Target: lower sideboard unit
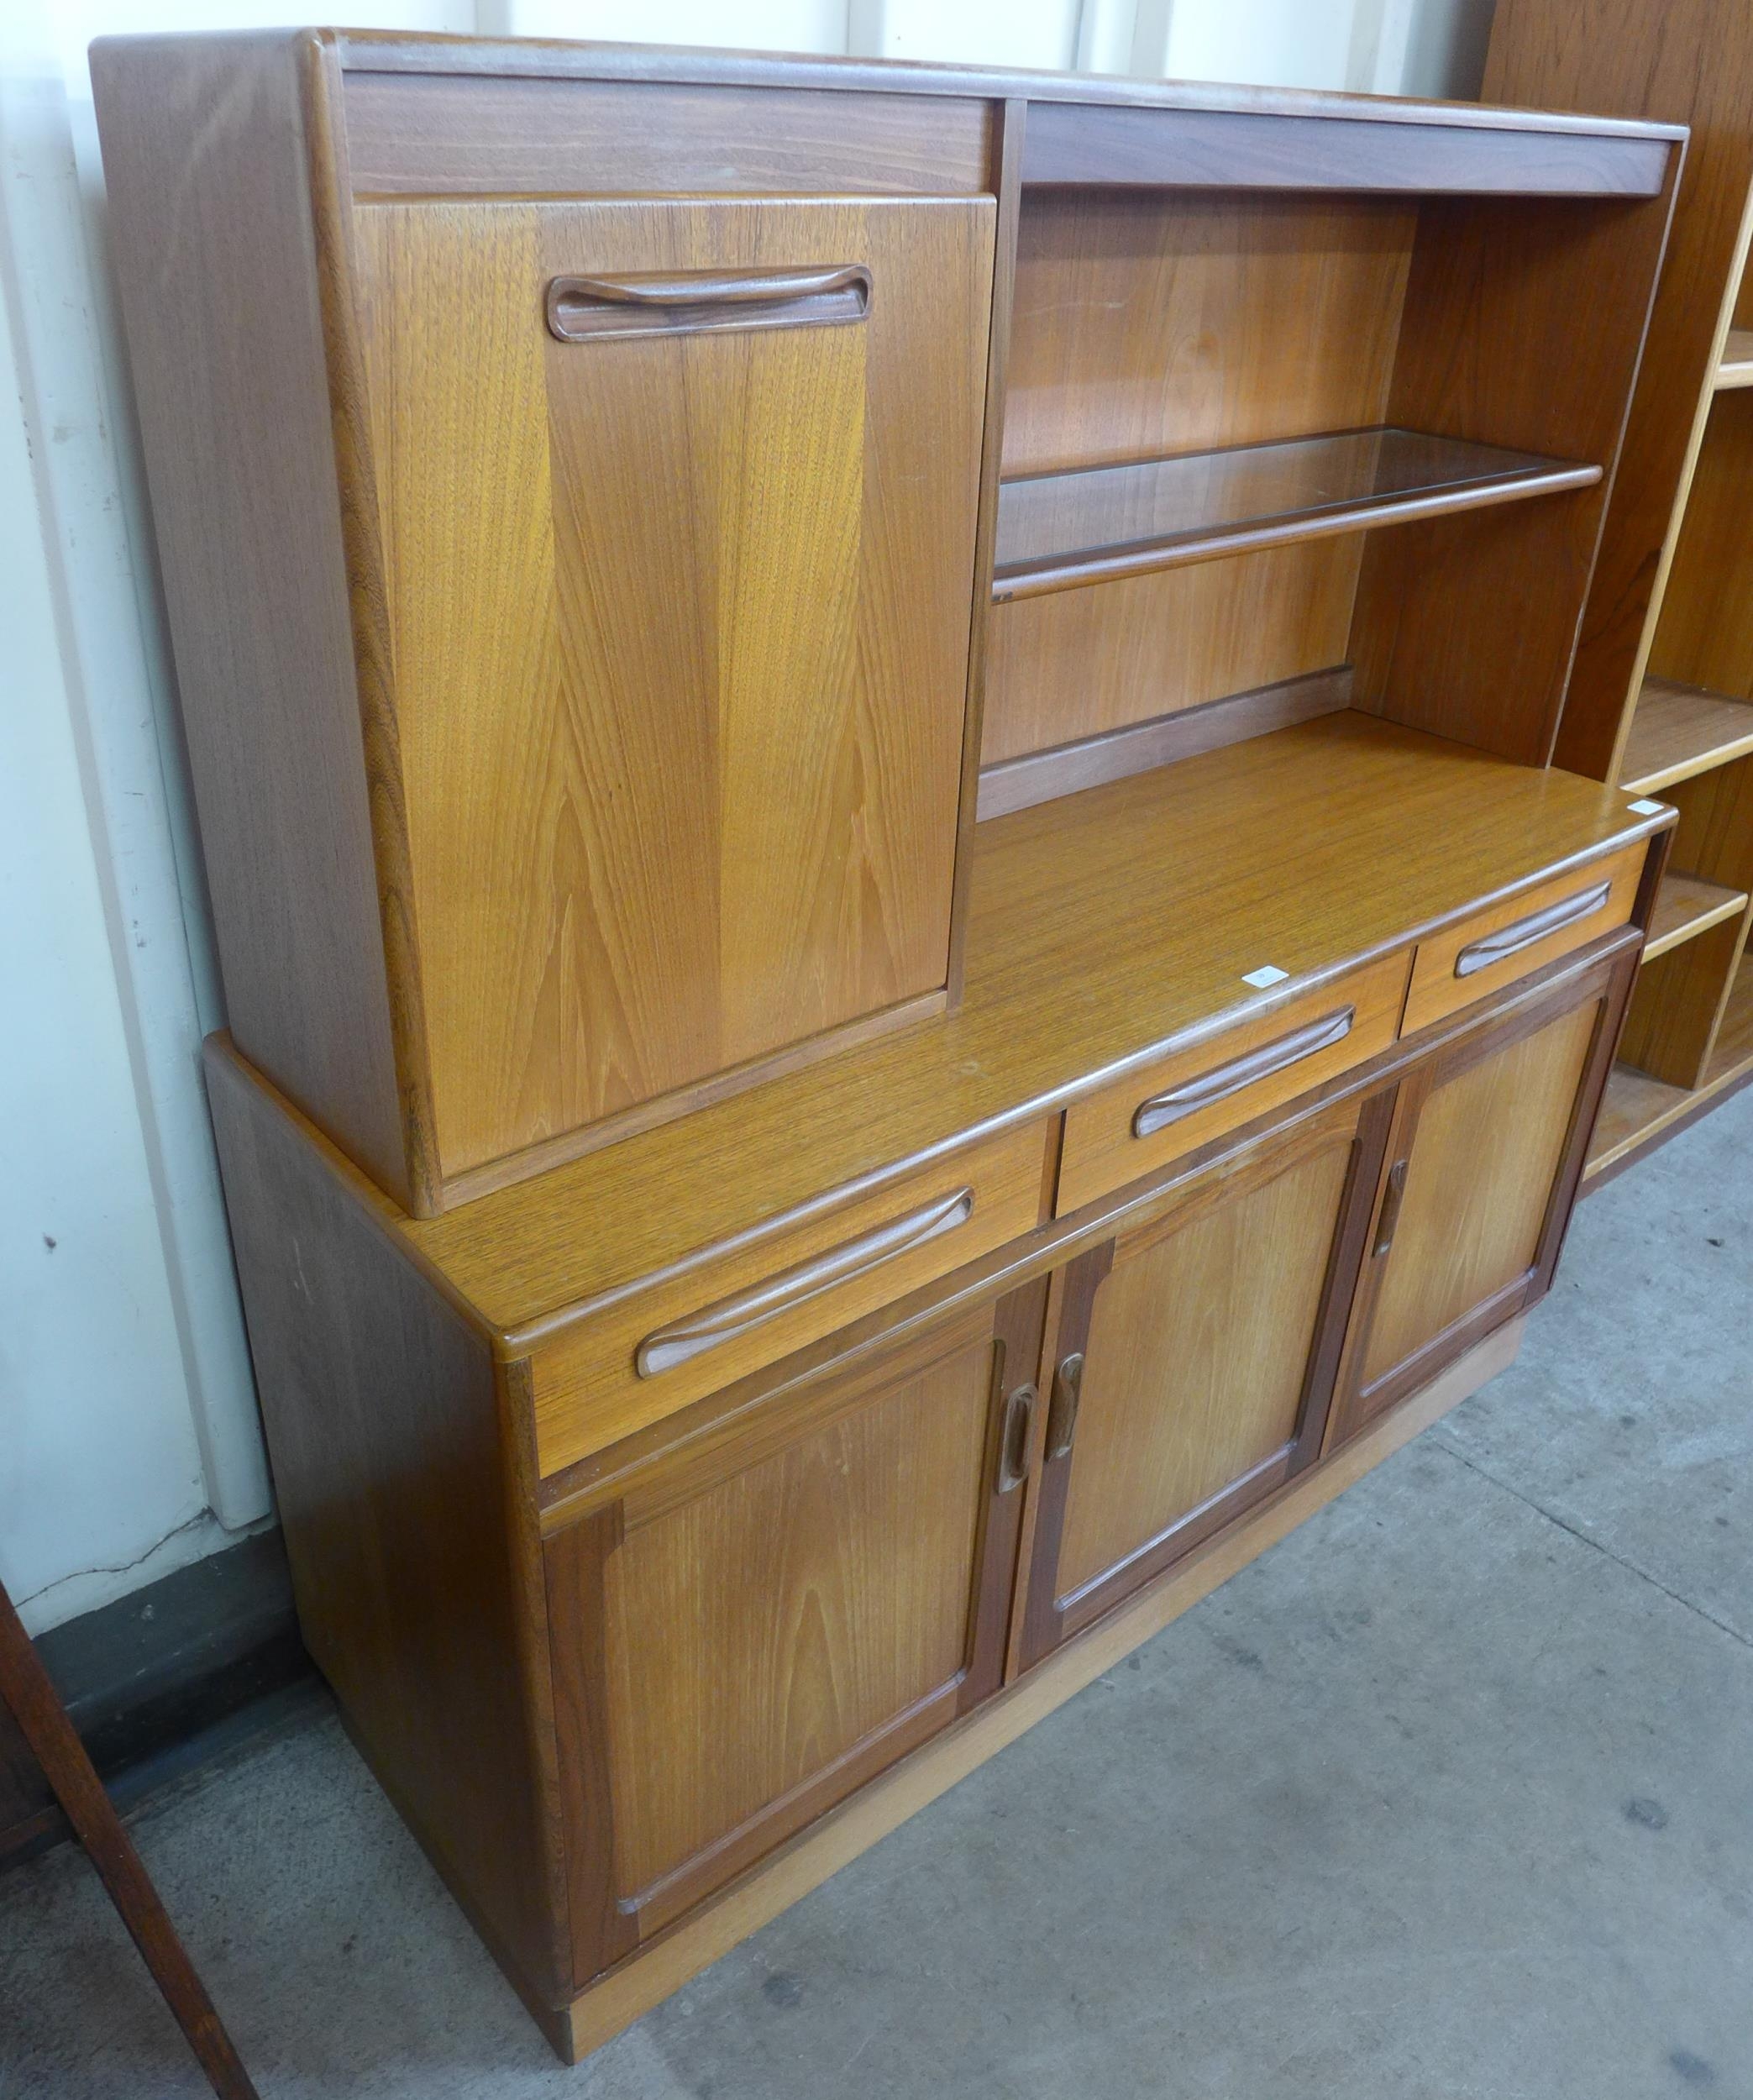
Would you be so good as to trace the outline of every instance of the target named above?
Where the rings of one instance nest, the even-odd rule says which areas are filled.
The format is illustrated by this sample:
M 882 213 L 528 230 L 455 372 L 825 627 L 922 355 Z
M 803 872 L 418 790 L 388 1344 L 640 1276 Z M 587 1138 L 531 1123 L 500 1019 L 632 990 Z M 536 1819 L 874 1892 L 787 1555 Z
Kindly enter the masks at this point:
M 1601 789 L 1525 769 L 1343 715 L 980 827 L 968 1004 L 929 1053 L 878 1043 L 659 1131 L 436 1221 L 407 1220 L 218 1037 L 208 1048 L 210 1088 L 302 1624 L 360 1747 L 564 2055 L 592 2046 L 1100 1670 L 1509 1358 L 1522 1315 L 1550 1283 L 1619 1032 L 1666 833 Z M 1383 817 L 1327 921 L 1354 923 L 1359 951 L 1115 1057 L 1084 995 L 1118 955 L 1110 935 L 1059 970 L 1025 900 L 1059 882 L 1055 925 L 1090 917 L 1109 879 L 1098 855 L 1144 801 L 1158 822 L 1189 776 L 1202 806 L 1233 788 L 1237 851 L 1309 857 L 1269 792 L 1285 738 L 1299 764 L 1399 762 L 1501 803 L 1548 858 L 1484 900 L 1463 850 L 1447 854 L 1448 910 L 1377 939 L 1395 918 L 1378 865 L 1413 842 Z M 1236 883 L 1229 906 L 1121 916 L 1127 982 L 1194 984 L 1211 942 L 1251 957 L 1274 909 Z M 1463 1002 L 1402 1032 L 1434 957 Z M 827 1185 L 764 1215 L 761 1203 L 797 1151 Z M 1050 1017 L 1049 985 L 1090 1031 L 1081 1050 Z M 911 1115 L 891 1172 L 858 1169 Z M 964 1056 L 969 1039 L 1011 1043 L 1010 1056 Z

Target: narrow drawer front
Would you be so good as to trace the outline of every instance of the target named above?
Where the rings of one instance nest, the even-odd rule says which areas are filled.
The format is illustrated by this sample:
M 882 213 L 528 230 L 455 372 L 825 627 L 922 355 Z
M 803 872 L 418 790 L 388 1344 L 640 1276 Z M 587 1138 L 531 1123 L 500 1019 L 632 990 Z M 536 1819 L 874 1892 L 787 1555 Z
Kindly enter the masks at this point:
M 1072 1106 L 1067 1116 L 1056 1211 L 1064 1215 L 1381 1053 L 1393 1043 L 1407 982 L 1410 953 L 1403 950 L 1205 1035 Z
M 1042 1220 L 1047 1123 L 1040 1120 L 972 1146 L 877 1189 L 728 1247 L 584 1317 L 538 1347 L 533 1365 L 535 1413 L 540 1471 L 547 1476 L 1030 1231 Z
M 1409 1035 L 1630 921 L 1647 848 L 1641 843 L 1497 902 L 1418 944 L 1402 1032 Z

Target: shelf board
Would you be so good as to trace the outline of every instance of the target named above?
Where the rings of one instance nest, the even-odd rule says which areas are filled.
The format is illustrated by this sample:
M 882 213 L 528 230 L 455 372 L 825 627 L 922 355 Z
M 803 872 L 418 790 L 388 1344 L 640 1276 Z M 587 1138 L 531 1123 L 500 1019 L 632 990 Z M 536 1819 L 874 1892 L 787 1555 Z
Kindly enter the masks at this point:
M 1696 687 L 1646 676 L 1638 698 L 1621 769 L 1620 785 L 1627 792 L 1647 795 L 1753 751 L 1753 705 Z
M 1753 329 L 1731 328 L 1728 333 L 1722 360 L 1718 370 L 1714 382 L 1716 391 L 1726 391 L 1753 386 Z
M 1287 543 L 1592 486 L 1601 479 L 1600 467 L 1383 426 L 1208 452 L 1014 478 L 1000 485 L 994 597 L 999 601 L 1216 558 L 1267 545 Z
M 1669 873 L 1662 879 L 1651 917 L 1644 953 L 1645 962 L 1664 953 L 1745 910 L 1748 895 L 1688 874 Z
M 1687 1116 L 1708 1105 L 1753 1074 L 1753 956 L 1743 959 L 1720 1026 L 1717 1042 L 1703 1084 L 1693 1090 L 1666 1084 L 1627 1064 L 1616 1064 L 1610 1076 L 1592 1142 L 1585 1172 L 1585 1186 L 1631 1152 Z

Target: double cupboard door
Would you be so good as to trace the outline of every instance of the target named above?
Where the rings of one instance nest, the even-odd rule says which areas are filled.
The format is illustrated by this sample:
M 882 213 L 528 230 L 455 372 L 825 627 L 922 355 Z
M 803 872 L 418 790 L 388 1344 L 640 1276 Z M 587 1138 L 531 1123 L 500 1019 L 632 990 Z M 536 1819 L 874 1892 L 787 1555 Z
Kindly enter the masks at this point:
M 1367 1089 L 1296 1120 L 1128 1210 L 1118 1231 L 1073 1260 L 1055 1278 L 1046 1424 L 1031 1491 L 1037 1499 L 1023 1590 L 1023 1660 L 1037 1661 L 1396 1404 L 1545 1292 L 1555 1268 L 1636 963 L 1638 937 L 1629 933 L 1595 958 L 1486 1010 Z

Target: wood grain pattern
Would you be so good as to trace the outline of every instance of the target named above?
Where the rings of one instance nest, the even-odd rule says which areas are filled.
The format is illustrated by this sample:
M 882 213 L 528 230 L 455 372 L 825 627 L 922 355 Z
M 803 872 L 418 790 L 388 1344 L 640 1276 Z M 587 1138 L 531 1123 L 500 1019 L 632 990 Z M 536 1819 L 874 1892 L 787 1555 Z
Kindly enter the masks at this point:
M 1374 1423 L 1318 1467 L 1301 1473 L 1228 1529 L 1173 1564 L 1139 1593 L 844 1803 L 581 1993 L 559 2025 L 555 2044 L 570 2061 L 594 2050 L 873 1845 L 1105 1672 L 1515 1360 L 1525 1324 L 1519 1318 L 1498 1329 L 1418 1393 Z
M 546 1334 L 536 1322 L 523 1331 L 523 1341 L 535 1350 L 535 1425 L 541 1472 L 550 1475 L 872 1309 L 1028 1231 L 1041 1218 L 1045 1126 L 1037 1121 L 1019 1126 L 862 1194 L 832 1192 L 753 1236 L 695 1250 L 689 1260 L 631 1293 L 610 1294 L 590 1314 Z M 973 1198 L 966 1221 L 748 1324 L 717 1347 L 647 1378 L 638 1375 L 637 1356 L 648 1338 L 733 1294 L 763 1286 L 964 1189 Z
M 1277 549 L 1004 603 L 994 607 L 982 760 L 987 766 L 1338 666 L 1346 661 L 1362 541 L 1355 537 Z
M 613 1498 L 550 1538 L 548 1554 L 570 1765 L 596 1760 L 601 1777 L 575 1794 L 572 1882 L 580 1980 L 663 1925 L 997 1687 L 1021 1497 L 1000 1490 L 997 1437 L 1009 1394 L 1032 1373 L 1046 1287 L 1040 1284 L 960 1310 L 848 1368 L 834 1365 L 750 1411 L 736 1434 L 661 1455 L 617 1483 Z
M 989 189 L 992 129 L 989 108 L 977 98 L 921 100 L 895 92 L 849 96 L 800 87 L 751 87 L 459 74 L 423 76 L 367 69 L 346 74 L 346 119 L 354 184 L 361 194 L 543 193 L 960 194 Z
M 1678 813 L 1672 855 L 1675 866 L 1713 883 L 1753 891 L 1753 752 L 1699 774 L 1663 791 L 1663 797 Z
M 103 145 L 109 218 L 229 1026 L 254 1062 L 393 1194 L 412 1201 L 392 1030 L 331 412 L 307 175 L 298 36 L 102 41 L 92 54 L 93 90 Z M 272 311 L 276 325 L 262 335 L 237 327 L 240 310 Z
M 1402 1030 L 1408 1034 L 1462 1009 L 1630 921 L 1645 865 L 1645 848 L 1633 847 L 1498 901 L 1420 945 L 1413 968 Z M 1605 883 L 1608 895 L 1597 908 L 1483 969 L 1457 975 L 1459 960 L 1467 949 L 1496 935 L 1514 939 L 1517 927 L 1569 903 L 1584 900 Z
M 713 1244 L 911 1158 L 937 1158 L 996 1123 L 1059 1107 L 1110 1071 L 1236 1005 L 1241 973 L 1272 963 L 1299 983 L 1404 945 L 1530 884 L 1651 836 L 1674 818 L 1632 814 L 1619 792 L 1560 774 L 1528 769 L 1353 713 L 1341 713 L 979 826 L 966 997 L 961 1011 L 926 1032 L 879 1042 L 722 1103 L 434 1219 L 396 1228 L 500 1328 L 551 1321 Z
M 1385 413 L 1416 217 L 1405 205 L 1356 200 L 1178 197 L 1173 201 L 1092 189 L 1028 193 L 1020 225 L 1005 412 L 1004 472 L 1010 476 L 1245 444 L 1378 423 Z
M 1679 165 L 1676 154 L 1661 196 L 1599 212 L 1551 202 L 1431 198 L 1421 206 L 1386 421 L 1406 428 L 1603 466 L 1609 479 L 1593 488 L 1371 535 L 1360 580 L 1351 653 L 1362 707 L 1537 765 L 1549 759 L 1661 260 Z M 1524 579 L 1542 578 L 1538 601 L 1529 601 Z M 1574 317 L 1586 310 L 1593 325 L 1579 332 Z
M 1641 680 L 1709 402 L 1711 385 L 1746 246 L 1753 170 L 1753 39 L 1741 15 L 1710 0 L 1499 0 L 1483 91 L 1488 98 L 1690 123 L 1686 171 L 1588 599 L 1556 749 L 1557 764 L 1598 778 L 1613 778 L 1627 708 Z
M 1404 949 L 1309 990 L 1254 998 L 1239 1017 L 1203 1028 L 1162 1057 L 1133 1063 L 1121 1079 L 1071 1105 L 1067 1113 L 1056 1210 L 1064 1215 L 1320 1084 L 1323 1080 L 1379 1054 L 1396 1038 L 1412 958 Z M 1314 1021 L 1351 1009 L 1351 1029 L 1341 1041 L 1142 1138 L 1134 1136 L 1135 1112 L 1143 1100 L 1289 1037 Z
M 1753 965 L 1745 957 L 1724 1009 L 1710 1063 L 1700 1088 L 1691 1090 L 1664 1083 L 1623 1062 L 1614 1065 L 1591 1142 L 1582 1189 L 1588 1194 L 1753 1081 Z
M 1355 1110 L 1308 1139 L 1295 1156 L 1205 1208 L 1177 1206 L 1168 1219 L 1128 1231 L 1115 1247 L 1112 1270 L 1096 1293 L 1088 1337 L 1073 1467 L 1053 1585 L 1067 1600 L 1154 1542 L 1220 1492 L 1288 1454 L 1297 1436 L 1307 1368 L 1355 1137 Z
M 1349 707 L 1352 680 L 1348 666 L 1339 666 L 1208 701 L 1062 744 L 1024 753 L 981 769 L 978 808 L 982 821 L 1216 749 Z
M 383 480 L 383 528 L 441 1157 L 452 1175 L 945 984 L 991 241 L 990 204 L 455 204 L 368 207 L 359 213 L 366 353 Z M 533 302 L 543 282 L 565 270 L 846 261 L 868 258 L 879 284 L 866 324 L 577 346 L 551 341 Z
M 1042 183 L 1198 187 L 1435 192 L 1509 192 L 1529 196 L 1645 197 L 1660 190 L 1666 159 L 1659 144 L 1647 139 L 1602 140 L 1585 147 L 1577 139 L 1530 131 L 1487 144 L 1477 134 L 1409 123 L 1377 130 L 1362 123 L 1281 118 L 1273 122 L 1246 113 L 1186 112 L 1168 123 L 1147 111 L 1047 104 L 1026 161 L 1025 180 Z
M 527 1398 L 520 1405 L 496 1368 L 485 1332 L 448 1303 L 292 1122 L 223 1054 L 208 1053 L 207 1074 L 263 1413 L 302 1632 L 370 1761 L 522 1991 L 554 2003 L 571 1973 L 559 1927 L 564 1902 Z

